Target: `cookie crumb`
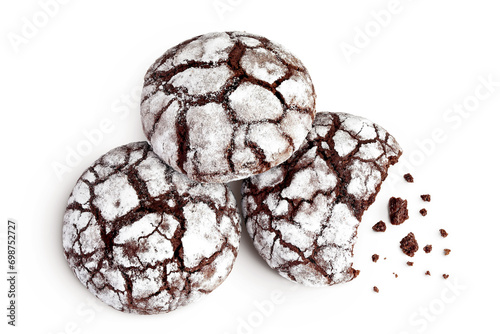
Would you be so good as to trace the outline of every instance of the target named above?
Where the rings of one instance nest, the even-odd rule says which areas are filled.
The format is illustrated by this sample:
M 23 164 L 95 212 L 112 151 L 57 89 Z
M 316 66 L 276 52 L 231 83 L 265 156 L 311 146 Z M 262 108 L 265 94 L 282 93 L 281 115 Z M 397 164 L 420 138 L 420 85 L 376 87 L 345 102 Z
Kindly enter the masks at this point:
M 405 263 L 409 266 L 413 266 L 414 264 L 414 262 L 407 261 L 409 262 Z
M 427 214 L 427 210 L 424 208 L 419 211 L 422 216 L 426 216 Z
M 413 176 L 409 173 L 408 173 L 404 175 L 404 178 L 407 182 L 412 183 L 414 182 L 414 180 Z
M 444 274 L 442 275 L 444 279 L 448 279 L 449 275 L 448 274 Z
M 374 286 L 373 289 L 374 292 L 379 293 L 379 288 L 376 286 Z
M 426 275 L 431 276 L 431 275 L 430 271 L 426 271 L 425 274 Z
M 402 200 L 404 199 L 400 198 L 391 197 L 389 201 L 389 210 L 390 220 L 391 224 L 395 225 L 399 225 L 401 224 L 409 218 L 408 213 L 407 204 L 407 200 Z
M 431 200 L 431 196 L 428 194 L 423 194 L 425 195 L 421 195 L 422 200 L 428 202 L 432 201 Z
M 447 230 L 441 229 L 439 230 L 442 237 L 445 238 L 449 235 L 448 234 L 446 231 Z
M 413 257 L 416 252 L 418 251 L 419 247 L 414 235 L 411 231 L 409 234 L 400 241 L 400 247 L 405 254 L 411 257 Z
M 393 273 L 395 276 L 395 278 L 398 278 L 398 274 L 394 273 Z
M 444 249 L 444 255 L 446 256 L 450 254 L 451 250 L 449 249 Z
M 425 253 L 430 253 L 432 250 L 432 245 L 426 245 L 423 249 Z
M 386 226 L 385 222 L 381 221 L 379 221 L 379 222 L 374 225 L 373 225 L 372 229 L 377 232 L 385 232 L 386 230 Z
M 354 268 L 353 273 L 353 277 L 355 278 L 360 274 L 360 270 L 355 270 Z
M 377 254 L 373 254 L 372 257 L 372 261 L 376 263 L 378 261 L 379 257 L 379 255 Z

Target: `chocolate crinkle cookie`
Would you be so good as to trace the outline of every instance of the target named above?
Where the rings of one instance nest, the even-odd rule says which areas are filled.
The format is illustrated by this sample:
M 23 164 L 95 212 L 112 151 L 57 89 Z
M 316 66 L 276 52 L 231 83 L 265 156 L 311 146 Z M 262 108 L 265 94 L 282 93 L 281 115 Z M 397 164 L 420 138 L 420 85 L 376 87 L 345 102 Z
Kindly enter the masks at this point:
M 396 140 L 381 127 L 364 118 L 342 113 L 318 113 L 313 127 L 306 140 L 293 157 L 281 165 L 244 181 L 242 187 L 242 206 L 248 232 L 258 252 L 272 268 L 276 269 L 283 277 L 308 286 L 325 286 L 352 280 L 356 275 L 356 271 L 352 266 L 353 248 L 357 233 L 357 227 L 365 210 L 373 203 L 390 166 L 396 163 L 402 152 Z
M 69 265 L 79 280 L 100 300 L 118 310 L 131 313 L 152 314 L 170 311 L 187 304 L 212 291 L 223 282 L 230 272 L 238 251 L 240 234 L 239 219 L 235 198 L 226 186 L 218 184 L 203 184 L 192 181 L 182 174 L 176 172 L 161 161 L 145 141 L 116 148 L 104 155 L 85 171 L 76 184 L 69 198 L 63 225 L 63 243 L 64 253 Z
M 310 77 L 302 62 L 280 46 L 263 37 L 241 32 L 221 32 L 202 35 L 188 40 L 170 49 L 153 64 L 146 73 L 141 106 L 141 113 L 144 132 L 154 151 L 174 169 L 199 182 L 228 182 L 264 172 L 288 159 L 300 146 L 311 128 L 315 113 L 315 91 Z

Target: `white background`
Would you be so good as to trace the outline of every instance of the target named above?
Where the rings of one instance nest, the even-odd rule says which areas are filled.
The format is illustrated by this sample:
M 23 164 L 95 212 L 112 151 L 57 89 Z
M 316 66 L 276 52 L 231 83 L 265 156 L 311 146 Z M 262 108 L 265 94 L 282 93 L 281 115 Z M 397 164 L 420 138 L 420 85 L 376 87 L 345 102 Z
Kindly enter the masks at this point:
M 16 333 L 151 333 L 314 333 L 461 333 L 472 332 L 499 333 L 498 237 L 500 230 L 498 207 L 500 180 L 498 173 L 498 136 L 500 97 L 500 4 L 494 0 L 456 1 L 402 0 L 382 27 L 372 15 L 392 7 L 390 0 L 327 1 L 214 0 L 200 1 L 119 1 L 73 0 L 59 6 L 46 21 L 39 1 L 2 0 L 0 7 L 1 37 L 1 218 L 1 332 Z M 141 129 L 137 94 L 148 66 L 170 47 L 194 35 L 223 30 L 243 30 L 262 35 L 280 43 L 301 58 L 310 71 L 317 93 L 317 109 L 321 111 L 346 112 L 364 116 L 382 125 L 396 137 L 404 149 L 403 163 L 394 167 L 375 204 L 367 212 L 360 227 L 354 267 L 361 270 L 361 275 L 349 284 L 319 289 L 298 286 L 277 275 L 257 256 L 245 231 L 233 272 L 217 290 L 199 302 L 166 315 L 146 316 L 119 313 L 96 300 L 75 278 L 64 260 L 61 244 L 62 217 L 68 195 L 80 174 L 97 158 L 116 146 L 145 139 Z M 19 225 L 18 328 L 6 326 L 6 219 L 16 219 Z M 392 195 L 408 198 L 411 219 L 400 226 L 389 226 L 386 234 L 374 233 L 370 227 L 380 219 L 387 220 L 387 199 Z M 433 252 L 425 255 L 421 249 L 414 258 L 415 267 L 405 266 L 409 259 L 399 249 L 399 240 L 413 230 L 421 246 L 433 244 Z M 70 151 L 87 148 L 87 153 L 58 175 L 53 168 L 58 164 L 65 165 Z M 410 169 L 416 180 L 414 184 L 405 183 L 400 176 Z M 89 148 L 85 132 L 102 133 Z M 470 111 L 461 116 L 449 108 L 465 104 Z M 357 51 L 348 58 L 341 50 L 349 44 Z M 433 201 L 425 205 L 418 195 L 430 192 Z M 451 234 L 445 240 L 438 235 L 438 228 L 444 228 Z M 424 206 L 430 212 L 424 219 L 417 212 Z M 370 262 L 373 252 L 382 255 L 378 263 Z M 496 81 L 496 86 L 485 87 L 482 80 Z M 28 21 L 38 25 L 37 31 L 27 29 Z M 372 37 L 364 38 L 358 31 L 367 29 Z M 442 248 L 452 248 L 450 256 L 442 256 Z M 104 134 L 100 128 L 102 121 L 109 123 Z M 374 284 L 380 288 L 379 295 L 371 291 Z M 445 272 L 451 275 L 447 281 L 440 276 Z

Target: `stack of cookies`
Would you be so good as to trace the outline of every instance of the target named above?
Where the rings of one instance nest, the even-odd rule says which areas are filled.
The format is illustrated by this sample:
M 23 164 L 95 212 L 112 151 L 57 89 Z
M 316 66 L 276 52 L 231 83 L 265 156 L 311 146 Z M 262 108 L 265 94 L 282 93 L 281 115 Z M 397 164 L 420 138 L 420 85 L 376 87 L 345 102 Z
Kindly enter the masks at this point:
M 396 163 L 402 151 L 395 139 L 381 127 L 363 118 L 343 113 L 316 112 L 315 103 L 316 95 L 309 73 L 300 60 L 280 46 L 263 37 L 241 32 L 226 32 L 202 35 L 186 41 L 170 49 L 151 66 L 146 74 L 141 105 L 142 126 L 148 141 L 128 144 L 106 153 L 84 172 L 74 187 L 64 216 L 63 245 L 66 258 L 78 279 L 100 300 L 120 311 L 147 314 L 168 312 L 192 302 L 214 290 L 229 275 L 238 252 L 240 235 L 240 219 L 235 198 L 225 183 L 243 179 L 242 192 L 243 217 L 249 234 L 258 253 L 283 277 L 308 286 L 326 286 L 352 280 L 359 272 L 352 267 L 352 257 L 357 228 L 366 209 L 373 203 L 390 166 Z

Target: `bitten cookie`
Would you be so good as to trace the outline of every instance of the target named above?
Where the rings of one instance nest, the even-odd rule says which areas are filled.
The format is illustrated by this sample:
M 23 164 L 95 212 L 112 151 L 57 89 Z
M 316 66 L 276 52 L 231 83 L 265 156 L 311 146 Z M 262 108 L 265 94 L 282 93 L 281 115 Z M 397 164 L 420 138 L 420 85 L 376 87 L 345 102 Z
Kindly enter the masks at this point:
M 365 210 L 373 203 L 390 166 L 396 163 L 402 151 L 395 139 L 379 126 L 364 118 L 342 113 L 318 113 L 312 129 L 303 145 L 287 162 L 264 173 L 245 180 L 242 187 L 242 206 L 248 232 L 258 252 L 272 268 L 276 269 L 283 277 L 308 286 L 325 286 L 352 280 L 358 273 L 352 266 L 353 248 L 357 234 L 357 228 Z
M 240 32 L 222 32 L 202 35 L 186 41 L 170 49 L 152 65 L 146 73 L 141 106 L 143 130 L 155 153 L 174 169 L 199 182 L 228 182 L 264 172 L 288 159 L 300 146 L 311 128 L 315 113 L 315 92 L 309 75 L 302 62 L 280 46 L 263 37 Z
M 208 294 L 223 282 L 230 272 L 238 251 L 240 234 L 239 219 L 235 198 L 226 186 L 218 184 L 200 184 L 173 170 L 161 161 L 145 141 L 116 148 L 105 154 L 83 173 L 72 192 L 64 215 L 63 234 L 64 253 L 69 265 L 79 280 L 100 300 L 118 310 L 131 313 L 152 314 L 171 311 L 194 301 L 204 294 Z

